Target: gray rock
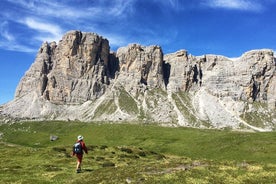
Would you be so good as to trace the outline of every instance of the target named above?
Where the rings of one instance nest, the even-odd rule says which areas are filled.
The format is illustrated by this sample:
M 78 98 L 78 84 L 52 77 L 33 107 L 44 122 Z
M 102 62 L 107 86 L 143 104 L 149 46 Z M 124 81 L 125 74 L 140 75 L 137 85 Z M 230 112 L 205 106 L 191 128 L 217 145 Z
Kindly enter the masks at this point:
M 128 121 L 155 122 L 167 126 L 188 126 L 204 128 L 228 128 L 239 129 L 243 127 L 260 131 L 271 130 L 276 126 L 276 83 L 275 72 L 276 65 L 274 52 L 268 49 L 248 51 L 240 57 L 233 59 L 217 55 L 192 56 L 185 50 L 181 50 L 174 53 L 164 55 L 160 46 L 145 46 L 134 44 L 119 48 L 116 53 L 110 53 L 108 40 L 94 33 L 87 33 L 79 31 L 70 31 L 64 35 L 59 43 L 43 43 L 37 54 L 35 61 L 23 77 L 17 87 L 14 100 L 0 107 L 0 117 L 6 117 L 20 119 L 31 119 L 97 121 Z M 263 116 L 262 127 L 254 127 L 254 119 L 243 118 L 251 112 Z
M 58 140 L 59 137 L 55 135 L 50 135 L 50 141 L 54 141 Z

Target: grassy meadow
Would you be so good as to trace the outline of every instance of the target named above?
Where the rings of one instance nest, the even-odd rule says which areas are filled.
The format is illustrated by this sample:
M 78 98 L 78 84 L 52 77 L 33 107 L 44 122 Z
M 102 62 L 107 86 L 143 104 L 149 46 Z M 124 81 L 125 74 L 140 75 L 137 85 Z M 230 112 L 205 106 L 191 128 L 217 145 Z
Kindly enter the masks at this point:
M 2 157 L 0 161 L 0 183 L 101 183 L 165 183 L 190 183 L 194 184 L 215 183 L 232 183 L 259 184 L 276 183 L 276 132 L 255 133 L 249 132 L 237 132 L 222 130 L 209 130 L 186 128 L 178 128 L 162 127 L 154 125 L 122 124 L 98 123 L 66 122 L 23 122 L 25 123 L 0 124 L 0 149 Z M 76 158 L 71 157 L 72 146 L 78 134 L 82 134 L 89 150 L 88 154 L 84 156 L 82 173 L 75 174 Z M 55 135 L 60 138 L 55 141 L 50 141 L 50 135 Z

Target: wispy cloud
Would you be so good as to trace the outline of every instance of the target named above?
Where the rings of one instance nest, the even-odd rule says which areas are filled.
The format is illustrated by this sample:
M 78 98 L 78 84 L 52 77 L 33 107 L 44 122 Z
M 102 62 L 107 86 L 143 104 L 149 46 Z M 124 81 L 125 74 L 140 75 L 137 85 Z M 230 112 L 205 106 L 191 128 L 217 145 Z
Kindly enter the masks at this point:
M 12 42 L 1 42 L 0 44 L 0 48 L 5 48 L 5 50 L 13 51 L 22 52 L 27 52 L 31 53 L 32 52 L 36 52 L 37 50 L 37 48 L 35 49 L 21 44 L 16 42 L 16 41 Z
M 168 12 L 169 13 L 168 11 L 180 11 L 187 8 L 187 3 L 186 5 L 185 1 L 177 0 L 153 0 L 153 1 L 156 5 L 161 7 L 164 11 L 164 12 Z
M 30 18 L 28 17 L 21 22 L 31 29 L 36 30 L 38 35 L 39 35 L 43 34 L 44 36 L 35 36 L 35 38 L 41 41 L 45 41 L 45 34 L 46 36 L 47 34 L 46 38 L 49 39 L 46 41 L 58 41 L 61 37 L 63 33 L 63 30 L 57 25 L 46 22 L 32 18 Z
M 112 49 L 115 48 L 119 47 L 123 45 L 127 45 L 128 43 L 128 42 L 125 38 L 125 37 L 119 35 L 111 34 L 105 34 L 105 35 L 109 41 L 110 45 Z
M 180 0 L 101 0 L 95 1 L 85 0 L 63 0 L 59 1 L 53 0 L 1 0 L 5 6 L 0 13 L 0 25 L 1 31 L 0 35 L 4 41 L 15 42 L 27 45 L 36 49 L 40 46 L 41 42 L 48 41 L 59 41 L 64 33 L 70 30 L 78 30 L 90 32 L 95 32 L 104 36 L 110 41 L 111 47 L 115 48 L 119 46 L 123 46 L 133 41 L 144 43 L 162 42 L 169 43 L 173 36 L 175 38 L 182 33 L 172 30 L 177 30 L 181 23 L 174 23 L 175 20 L 180 20 L 180 18 L 175 16 L 186 12 L 187 17 L 183 16 L 183 22 L 190 17 L 189 14 L 192 10 L 200 9 L 199 5 L 210 8 L 219 9 L 227 9 L 245 11 L 261 11 L 266 6 L 261 2 L 273 1 L 271 0 L 200 0 L 196 1 Z M 3 45 L 2 49 L 6 49 Z M 147 9 L 149 7 L 154 9 Z M 8 29 L 9 27 L 14 29 Z
M 5 48 L 3 49 L 12 51 L 29 52 L 35 52 L 35 50 L 27 46 L 21 44 L 17 42 L 16 36 L 13 35 L 9 30 L 9 25 L 8 21 L 5 21 L 0 24 L 0 48 Z
M 20 6 L 22 8 L 21 11 L 25 11 L 26 14 L 32 14 L 41 16 L 56 17 L 62 18 L 79 17 L 78 11 L 79 13 L 79 11 L 72 6 L 66 6 L 66 4 L 62 3 L 60 3 L 57 1 L 34 0 L 28 1 L 30 0 L 19 0 L 21 1 L 15 0 L 8 0 L 8 1 L 16 6 Z M 87 14 L 85 13 L 87 12 L 83 12 L 83 15 Z
M 137 0 L 127 0 L 129 1 L 123 0 L 116 0 L 112 1 L 108 0 L 107 3 L 110 5 L 110 1 L 111 2 L 113 2 L 113 4 L 111 3 L 111 6 L 108 7 L 109 11 L 105 13 L 109 14 L 107 15 L 116 16 L 126 16 L 127 14 L 127 13 L 131 12 L 134 4 Z
M 8 0 L 9 2 L 21 7 L 26 10 L 30 13 L 41 16 L 45 16 L 49 18 L 53 18 L 53 17 L 61 19 L 71 19 L 102 18 L 109 18 L 107 17 L 114 18 L 120 16 L 127 16 L 127 12 L 131 12 L 133 4 L 138 0 L 111 0 L 113 1 L 107 0 L 103 0 L 94 2 L 90 2 L 88 6 L 81 6 L 75 1 L 56 1 L 34 0 L 31 1 L 27 0 Z M 76 3 L 74 7 L 73 3 Z
M 48 0 L 49 1 L 41 0 L 4 0 L 9 4 L 0 14 L 0 21 L 4 20 L 13 24 L 19 24 L 18 28 L 23 26 L 26 34 L 28 32 L 29 39 L 36 48 L 38 44 L 44 41 L 58 41 L 66 31 L 73 29 L 90 31 L 99 33 L 103 32 L 103 33 L 107 32 L 108 27 L 112 27 L 109 22 L 121 22 L 122 27 L 126 23 L 123 19 L 129 17 L 137 0 L 113 0 L 89 1 L 85 2 L 87 6 L 81 3 L 77 4 L 75 0 L 60 1 Z M 110 40 L 111 44 L 116 46 L 125 43 L 124 38 L 113 29 L 113 34 L 109 33 L 111 36 Z M 1 30 L 1 36 L 6 39 L 18 39 L 23 43 L 22 37 L 14 37 L 22 34 L 16 33 L 15 35 L 16 29 L 12 29 L 11 34 L 7 31 Z M 1 23 L 1 27 L 4 27 L 5 25 Z M 86 27 L 90 27 L 90 29 L 85 29 Z
M 179 0 L 168 0 L 168 2 L 172 8 L 178 10 L 180 8 L 180 4 Z
M 252 11 L 262 11 L 264 7 L 262 5 L 259 1 L 255 0 L 256 1 L 252 0 L 206 0 L 202 2 L 204 3 L 203 4 L 213 8 L 218 8 L 231 9 L 235 10 Z
M 1 37 L 2 37 L 7 40 L 10 41 L 11 41 L 15 40 L 14 36 L 11 34 L 10 33 L 8 29 L 8 23 L 9 22 L 5 21 L 1 23 L 0 26 L 0 31 Z

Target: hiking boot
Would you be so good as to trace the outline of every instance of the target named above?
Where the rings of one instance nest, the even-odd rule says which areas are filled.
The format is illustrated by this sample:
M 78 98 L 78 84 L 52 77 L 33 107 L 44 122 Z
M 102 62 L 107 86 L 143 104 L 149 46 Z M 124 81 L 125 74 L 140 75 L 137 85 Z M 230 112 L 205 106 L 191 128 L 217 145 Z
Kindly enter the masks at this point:
M 79 167 L 76 171 L 76 173 L 80 173 L 81 171 L 81 169 Z

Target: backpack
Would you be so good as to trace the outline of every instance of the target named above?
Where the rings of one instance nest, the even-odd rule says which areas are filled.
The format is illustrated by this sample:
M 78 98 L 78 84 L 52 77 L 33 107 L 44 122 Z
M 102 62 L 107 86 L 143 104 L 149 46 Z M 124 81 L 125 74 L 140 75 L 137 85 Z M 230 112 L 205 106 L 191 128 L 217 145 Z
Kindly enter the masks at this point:
M 80 142 L 78 142 L 74 144 L 73 148 L 73 152 L 76 154 L 82 154 L 83 153 L 82 148 L 82 146 Z

